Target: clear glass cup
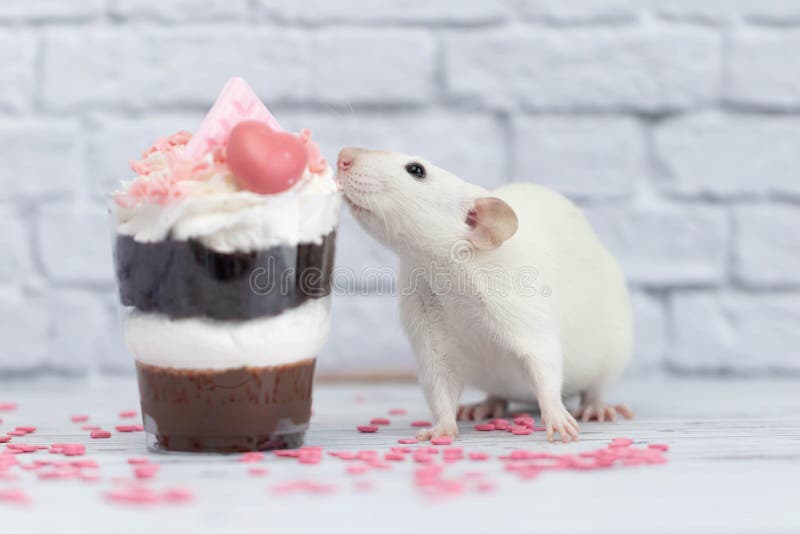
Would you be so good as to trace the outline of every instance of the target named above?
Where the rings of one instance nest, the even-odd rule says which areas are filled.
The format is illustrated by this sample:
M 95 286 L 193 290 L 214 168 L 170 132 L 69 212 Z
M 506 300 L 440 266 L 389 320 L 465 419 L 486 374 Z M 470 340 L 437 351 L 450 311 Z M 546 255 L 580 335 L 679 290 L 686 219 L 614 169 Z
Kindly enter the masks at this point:
M 135 358 L 142 411 L 148 446 L 153 450 L 219 452 L 236 452 L 300 447 L 310 420 L 315 359 L 327 338 L 330 325 L 331 282 L 335 247 L 336 225 L 340 201 L 339 193 L 324 193 L 281 199 L 282 224 L 297 222 L 297 244 L 266 242 L 262 246 L 241 251 L 220 252 L 201 239 L 174 240 L 171 233 L 159 241 L 142 241 L 119 231 L 117 206 L 111 201 L 114 263 L 119 290 L 120 314 L 126 345 Z M 333 219 L 333 227 L 313 238 L 307 229 L 318 223 L 321 208 Z

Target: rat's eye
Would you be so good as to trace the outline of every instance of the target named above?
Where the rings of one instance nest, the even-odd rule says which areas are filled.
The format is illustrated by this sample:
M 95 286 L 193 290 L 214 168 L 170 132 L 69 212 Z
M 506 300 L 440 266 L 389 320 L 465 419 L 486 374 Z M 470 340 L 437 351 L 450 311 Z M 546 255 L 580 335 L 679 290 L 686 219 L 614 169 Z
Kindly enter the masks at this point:
M 418 179 L 422 179 L 426 177 L 426 172 L 424 166 L 415 162 L 413 162 L 406 165 L 405 169 L 409 174 Z

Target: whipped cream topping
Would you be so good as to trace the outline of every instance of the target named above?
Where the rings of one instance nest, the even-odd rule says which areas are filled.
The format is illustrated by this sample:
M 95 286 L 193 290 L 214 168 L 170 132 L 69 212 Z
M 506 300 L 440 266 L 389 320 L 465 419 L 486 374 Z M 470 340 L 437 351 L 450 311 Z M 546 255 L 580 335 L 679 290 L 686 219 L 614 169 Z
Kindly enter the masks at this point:
M 341 198 L 330 168 L 326 167 L 324 173 L 312 173 L 308 169 L 293 187 L 279 194 L 263 195 L 238 189 L 230 175 L 222 172 L 216 173 L 204 181 L 186 181 L 183 199 L 163 204 L 142 202 L 130 207 L 117 204 L 115 208 L 118 233 L 131 236 L 138 242 L 154 242 L 170 237 L 177 240 L 197 239 L 206 246 L 220 253 L 243 252 L 280 245 L 292 246 L 301 243 L 321 243 L 323 237 L 331 232 L 337 224 Z
M 203 318 L 171 319 L 164 315 L 133 311 L 124 320 L 124 333 L 126 344 L 139 362 L 158 366 L 185 369 L 225 369 L 246 366 L 272 366 L 292 363 L 317 356 L 328 336 L 330 325 L 330 296 L 318 299 L 310 299 L 300 306 L 286 310 L 277 316 L 243 321 L 219 321 Z

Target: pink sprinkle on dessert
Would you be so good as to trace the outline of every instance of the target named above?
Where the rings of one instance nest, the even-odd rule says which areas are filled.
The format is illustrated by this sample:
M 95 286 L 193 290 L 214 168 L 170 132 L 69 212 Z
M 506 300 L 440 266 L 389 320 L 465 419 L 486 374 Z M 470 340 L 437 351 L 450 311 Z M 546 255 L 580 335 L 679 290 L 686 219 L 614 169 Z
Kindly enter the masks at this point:
M 121 418 L 133 418 L 137 416 L 138 412 L 135 410 L 125 410 L 127 411 L 122 411 L 117 415 Z
M 18 404 L 13 402 L 4 402 L 0 403 L 0 412 L 5 412 L 14 411 L 18 408 Z
M 358 458 L 358 454 L 354 452 L 348 451 L 331 451 L 327 454 L 345 461 L 353 460 Z
M 346 467 L 346 473 L 353 475 L 358 475 L 366 473 L 369 469 L 369 466 L 366 464 L 351 464 Z
M 402 439 L 398 439 L 398 443 L 403 444 L 414 444 L 419 442 L 416 438 L 400 438 Z
M 401 408 L 393 408 L 388 411 L 388 414 L 394 416 L 401 416 L 406 414 L 407 412 L 405 409 Z
M 23 505 L 31 502 L 30 497 L 26 493 L 19 489 L 15 488 L 2 488 L 0 491 L 0 502 L 6 502 Z
M 424 464 L 431 463 L 435 461 L 435 457 L 431 454 L 426 453 L 415 453 L 412 457 L 415 462 Z
M 0 436 L 0 443 L 5 443 L 11 440 L 11 436 L 6 435 L 8 436 Z
M 141 425 L 135 424 L 137 425 L 118 425 L 114 428 L 119 432 L 125 433 L 130 432 L 143 431 L 144 427 Z
M 391 422 L 390 419 L 382 417 L 375 417 L 370 420 L 370 424 L 373 425 L 390 425 Z
M 71 415 L 70 420 L 73 422 L 79 423 L 80 422 L 84 422 L 88 421 L 89 417 L 88 415 L 82 414 Z
M 432 438 L 430 442 L 434 445 L 449 445 L 453 442 L 452 438 L 445 436 L 439 436 L 441 437 Z
M 370 491 L 374 489 L 374 485 L 372 481 L 366 480 L 358 480 L 354 482 L 353 487 L 358 491 Z
M 81 425 L 81 430 L 87 431 L 98 430 L 100 429 L 100 427 L 95 425 L 83 425 L 82 427 Z
M 174 487 L 163 491 L 161 495 L 162 499 L 166 502 L 171 503 L 179 503 L 186 502 L 193 499 L 194 495 L 192 491 L 186 488 Z
M 252 467 L 247 470 L 248 474 L 249 474 L 253 476 L 266 476 L 268 473 L 268 469 L 263 467 Z
M 141 479 L 148 479 L 152 478 L 156 475 L 160 468 L 159 464 L 151 464 L 150 463 L 146 464 L 138 465 L 134 467 L 134 474 L 136 478 Z
M 329 494 L 335 492 L 337 488 L 335 485 L 318 483 L 313 481 L 301 480 L 279 484 L 273 487 L 271 491 L 274 494 L 279 495 L 290 494 L 299 492 L 320 495 Z
M 94 430 L 90 432 L 90 437 L 94 439 L 101 439 L 110 438 L 112 434 L 108 431 L 102 430 Z
M 510 422 L 504 419 L 492 419 L 489 423 L 495 426 L 495 430 L 502 431 L 507 430 L 509 426 L 511 426 Z
M 361 450 L 356 453 L 356 458 L 362 460 L 371 460 L 377 458 L 379 454 L 378 451 L 372 450 Z
M 78 443 L 53 443 L 50 447 L 49 452 L 53 454 L 61 454 L 67 456 L 82 456 L 85 452 L 85 445 Z
M 95 469 L 99 469 L 99 464 L 93 460 L 74 460 L 70 461 L 70 465 L 74 467 L 80 468 Z
M 149 463 L 149 459 L 145 457 L 132 457 L 127 460 L 127 464 L 134 465 L 138 465 L 147 464 Z
M 482 461 L 490 459 L 489 458 L 489 454 L 484 452 L 473 451 L 468 453 L 468 456 L 470 460 L 478 461 Z
M 480 431 L 491 431 L 495 430 L 495 425 L 491 424 L 492 423 L 489 423 L 485 424 L 476 424 L 474 427 L 475 430 Z
M 374 433 L 378 431 L 378 426 L 374 425 L 359 425 L 361 426 L 357 426 L 357 430 L 362 433 Z
M 106 498 L 111 501 L 116 503 L 133 504 L 154 504 L 160 501 L 160 496 L 155 490 L 142 486 L 130 486 L 132 487 L 120 488 L 111 490 L 105 493 Z
M 611 441 L 610 447 L 627 447 L 633 444 L 634 440 L 630 438 L 613 438 Z
M 431 427 L 432 423 L 429 421 L 413 421 L 411 424 L 412 427 L 421 427 L 419 428 L 427 427 Z
M 35 445 L 30 445 L 18 443 L 10 443 L 6 445 L 7 450 L 13 451 L 12 454 L 21 453 L 33 453 L 41 449 L 42 447 Z M 46 446 L 42 448 L 47 448 Z
M 253 452 L 247 452 L 242 454 L 239 459 L 240 462 L 248 463 L 259 462 L 263 460 L 265 456 L 262 452 L 255 451 Z
M 293 449 L 281 449 L 273 451 L 273 454 L 278 457 L 294 457 L 294 458 L 298 457 L 300 453 L 299 450 Z
M 105 493 L 106 499 L 116 503 L 142 505 L 152 505 L 161 503 L 172 504 L 178 504 L 186 502 L 193 498 L 193 491 L 179 487 L 169 488 L 160 492 L 147 486 L 136 483 L 130 483 L 125 485 L 111 490 Z
M 522 415 L 514 418 L 514 425 L 528 426 L 532 427 L 534 424 L 534 418 L 527 415 Z
M 298 458 L 298 462 L 304 464 L 315 465 L 321 462 L 322 457 L 320 453 L 311 453 L 309 454 L 301 454 Z
M 33 433 L 36 431 L 36 427 L 30 426 L 17 426 L 14 430 L 25 432 L 26 434 Z

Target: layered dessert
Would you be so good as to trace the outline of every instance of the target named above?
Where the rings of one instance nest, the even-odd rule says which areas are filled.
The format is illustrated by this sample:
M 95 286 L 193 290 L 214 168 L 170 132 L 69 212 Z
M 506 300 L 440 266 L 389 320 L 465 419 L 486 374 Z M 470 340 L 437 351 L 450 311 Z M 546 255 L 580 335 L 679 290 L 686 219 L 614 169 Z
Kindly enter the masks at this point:
M 328 336 L 331 280 L 340 197 L 331 171 L 307 129 L 297 134 L 285 132 L 243 79 L 230 80 L 195 134 L 181 132 L 158 140 L 130 165 L 136 176 L 113 195 L 114 256 L 126 343 L 136 359 L 144 424 L 150 448 L 185 451 L 246 451 L 300 446 L 309 421 L 315 358 Z

